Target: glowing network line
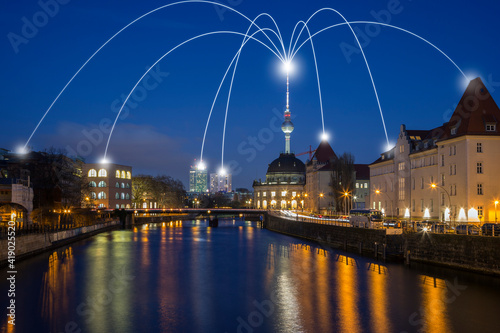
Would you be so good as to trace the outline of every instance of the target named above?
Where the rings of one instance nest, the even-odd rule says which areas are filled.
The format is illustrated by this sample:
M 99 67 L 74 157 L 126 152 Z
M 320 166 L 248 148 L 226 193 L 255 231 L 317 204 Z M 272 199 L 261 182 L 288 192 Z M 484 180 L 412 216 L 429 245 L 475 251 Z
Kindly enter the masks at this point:
M 187 40 L 179 44 L 160 57 L 152 66 L 148 68 L 134 86 L 124 101 L 119 111 L 111 128 L 106 145 L 104 156 L 105 161 L 107 157 L 107 153 L 109 146 L 110 140 L 117 122 L 125 105 L 136 88 L 143 79 L 162 59 L 175 50 L 180 47 L 187 43 L 200 38 L 211 35 L 222 34 L 231 34 L 244 36 L 249 36 L 239 32 L 231 31 L 215 31 L 198 35 Z M 267 48 L 279 58 L 278 54 L 267 45 L 259 40 L 251 36 L 248 37 L 258 42 Z
M 371 21 L 350 21 L 349 24 L 372 24 L 379 25 L 396 29 L 407 33 L 423 41 L 431 46 L 439 52 L 444 56 L 458 69 L 465 79 L 470 80 L 458 65 L 443 51 L 438 47 L 426 39 L 410 31 L 400 27 L 384 23 Z M 344 22 L 330 26 L 318 31 L 309 37 L 312 38 L 316 36 L 316 35 L 332 28 L 348 24 Z M 300 48 L 303 47 L 309 38 L 302 43 L 292 57 L 293 58 Z
M 247 20 L 251 22 L 249 18 L 240 12 L 231 7 L 218 2 L 203 0 L 185 0 L 161 6 L 154 9 L 138 17 L 122 28 L 111 37 L 94 52 L 84 63 L 70 79 L 56 97 L 45 112 L 33 131 L 22 149 L 25 152 L 29 143 L 43 121 L 54 105 L 62 94 L 80 72 L 95 55 L 111 41 L 130 26 L 134 24 L 138 21 L 147 16 L 159 10 L 178 5 L 182 4 L 195 3 L 199 3 L 210 4 L 223 7 L 238 14 Z M 271 43 L 277 50 L 277 48 L 269 37 L 264 33 Z M 256 25 L 257 28 L 260 29 L 260 27 Z
M 246 43 L 247 37 L 244 37 L 241 45 L 239 50 L 236 55 L 236 60 L 233 71 L 230 84 L 229 89 L 226 105 L 225 115 L 224 120 L 222 141 L 221 154 L 221 167 L 224 168 L 224 154 L 225 140 L 227 120 L 228 113 L 230 100 L 231 96 L 234 79 L 241 54 L 241 50 Z M 280 40 L 281 44 L 283 47 L 283 55 L 280 59 L 284 64 L 286 60 L 283 58 L 286 56 L 286 52 L 279 28 L 274 20 L 270 15 L 266 13 L 262 13 L 257 16 L 252 23 L 254 23 L 258 18 L 262 16 L 266 16 L 270 18 L 276 26 L 278 33 L 277 35 Z M 252 27 L 251 23 L 246 32 L 247 35 Z M 225 76 L 224 76 L 223 80 L 221 84 L 224 82 Z

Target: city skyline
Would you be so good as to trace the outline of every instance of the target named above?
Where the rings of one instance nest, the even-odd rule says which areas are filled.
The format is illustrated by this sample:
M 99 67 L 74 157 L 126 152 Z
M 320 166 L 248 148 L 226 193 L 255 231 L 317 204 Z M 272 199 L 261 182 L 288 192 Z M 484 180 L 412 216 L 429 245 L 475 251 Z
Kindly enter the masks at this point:
M 109 151 L 111 162 L 132 165 L 137 172 L 155 174 L 166 173 L 180 179 L 188 187 L 187 168 L 199 155 L 205 122 L 212 100 L 224 71 L 241 42 L 240 37 L 195 42 L 160 63 L 148 79 L 147 97 L 137 95 L 118 123 Z M 207 31 L 232 29 L 244 32 L 249 24 L 236 15 L 207 4 L 191 4 L 184 8 L 179 7 L 156 14 L 113 42 L 96 57 L 61 97 L 30 143 L 36 151 L 52 146 L 76 151 L 81 147 L 88 162 L 97 162 L 102 156 L 106 139 L 106 129 L 116 113 L 116 107 L 144 70 L 166 51 L 186 38 Z M 78 67 L 108 38 L 133 19 L 152 9 L 138 4 L 115 8 L 115 4 L 79 3 L 59 4 L 57 12 L 26 42 L 17 45 L 8 38 L 4 39 L 2 92 L 5 122 L 11 124 L 1 136 L 2 148 L 14 150 L 25 142 L 46 108 Z M 452 8 L 445 4 L 390 1 L 376 6 L 366 2 L 355 8 L 345 4 L 324 1 L 319 4 L 293 3 L 287 16 L 276 4 L 242 1 L 233 7 L 252 19 L 262 12 L 268 12 L 275 17 L 285 40 L 289 39 L 295 22 L 308 17 L 323 6 L 335 7 L 349 20 L 388 21 L 427 38 L 452 58 L 471 79 L 480 76 L 494 98 L 499 101 L 498 51 L 493 33 L 499 24 L 490 19 L 499 5 L 492 2 L 478 5 L 467 2 L 456 2 Z M 414 37 L 395 31 L 358 25 L 358 31 L 377 84 L 390 140 L 393 145 L 400 125 L 404 123 L 410 128 L 430 128 L 439 126 L 449 118 L 465 87 L 458 71 L 440 54 Z M 233 186 L 250 188 L 252 180 L 260 178 L 270 161 L 285 148 L 281 131 L 273 131 L 274 122 L 281 123 L 285 104 L 285 76 L 278 61 L 268 52 L 251 44 L 244 50 L 235 80 L 228 118 L 225 162 L 233 164 Z M 326 131 L 336 152 L 350 151 L 355 155 L 357 163 L 372 163 L 385 149 L 385 138 L 375 98 L 360 54 L 349 47 L 354 41 L 347 28 L 317 36 L 315 43 L 322 84 Z M 290 77 L 291 107 L 295 128 L 291 151 L 301 153 L 320 142 L 321 124 L 315 74 L 310 49 L 304 47 L 294 60 L 295 70 Z M 2 19 L 4 36 L 22 35 L 23 25 L 44 9 L 34 2 L 30 5 L 7 4 Z M 209 169 L 218 170 L 220 163 L 220 142 L 226 94 L 217 104 L 209 130 L 204 158 Z M 314 31 L 341 21 L 337 16 L 323 14 L 310 27 Z M 85 24 L 75 17 L 82 14 L 101 23 L 99 30 L 92 28 L 84 33 L 79 27 Z M 143 52 L 126 53 L 132 45 Z M 446 38 L 451 34 L 462 38 Z M 29 91 L 30 99 L 23 98 Z M 418 112 L 422 117 L 412 117 Z

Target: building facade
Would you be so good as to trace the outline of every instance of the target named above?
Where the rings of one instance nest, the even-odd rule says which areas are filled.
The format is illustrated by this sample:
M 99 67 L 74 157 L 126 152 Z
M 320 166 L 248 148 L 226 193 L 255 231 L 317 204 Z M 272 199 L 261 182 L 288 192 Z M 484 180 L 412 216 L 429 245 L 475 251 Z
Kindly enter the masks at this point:
M 89 191 L 83 199 L 83 205 L 86 202 L 91 202 L 93 207 L 100 209 L 119 209 L 132 207 L 132 167 L 109 163 L 95 163 L 93 164 L 84 164 L 83 169 L 83 173 L 86 177 L 88 184 Z
M 365 164 L 354 164 L 356 176 L 352 209 L 362 209 L 369 208 L 370 204 L 370 172 L 369 165 Z
M 196 166 L 191 166 L 190 172 L 189 183 L 189 192 L 202 193 L 204 193 L 208 192 L 207 173 L 207 172 L 206 168 L 200 165 Z
M 498 178 L 498 165 L 500 165 L 500 133 L 498 127 L 500 116 L 500 110 L 479 77 L 470 82 L 458 105 L 449 121 L 441 126 L 430 130 L 409 130 L 402 124 L 395 148 L 381 154 L 380 158 L 370 165 L 371 195 L 371 208 L 388 211 L 393 206 L 395 216 L 408 219 L 428 219 L 446 221 L 451 223 L 476 222 L 495 222 L 497 218 L 497 206 L 500 195 L 500 182 Z
M 232 191 L 232 175 L 228 173 L 224 174 L 212 173 L 210 175 L 210 192 L 213 193 L 221 192 L 225 192 L 227 193 Z

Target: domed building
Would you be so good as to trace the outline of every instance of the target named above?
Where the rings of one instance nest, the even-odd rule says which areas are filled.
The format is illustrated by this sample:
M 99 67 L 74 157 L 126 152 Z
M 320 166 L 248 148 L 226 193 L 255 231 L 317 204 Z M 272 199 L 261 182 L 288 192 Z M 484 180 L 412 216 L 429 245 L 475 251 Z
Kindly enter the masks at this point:
M 291 121 L 291 115 L 289 107 L 288 74 L 287 76 L 287 103 L 284 115 L 284 121 L 281 128 L 285 135 L 285 152 L 280 154 L 280 156 L 269 164 L 266 175 L 265 181 L 254 181 L 253 187 L 254 191 L 254 207 L 258 209 L 304 209 L 304 192 L 306 167 L 302 161 L 295 157 L 295 154 L 290 152 L 290 136 L 295 127 Z

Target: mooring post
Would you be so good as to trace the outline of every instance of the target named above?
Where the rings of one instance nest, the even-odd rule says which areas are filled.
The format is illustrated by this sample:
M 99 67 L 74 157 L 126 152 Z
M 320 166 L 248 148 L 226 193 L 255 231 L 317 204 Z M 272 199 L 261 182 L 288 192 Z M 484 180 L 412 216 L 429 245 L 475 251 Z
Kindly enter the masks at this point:
M 407 250 L 406 255 L 406 264 L 409 265 L 410 265 L 410 250 Z
M 374 246 L 375 257 L 377 260 L 378 256 L 378 243 L 376 242 L 375 241 Z
M 359 242 L 359 254 L 362 254 L 362 242 Z
M 386 258 L 386 248 L 387 244 L 384 243 L 383 246 L 383 259 L 385 262 Z

